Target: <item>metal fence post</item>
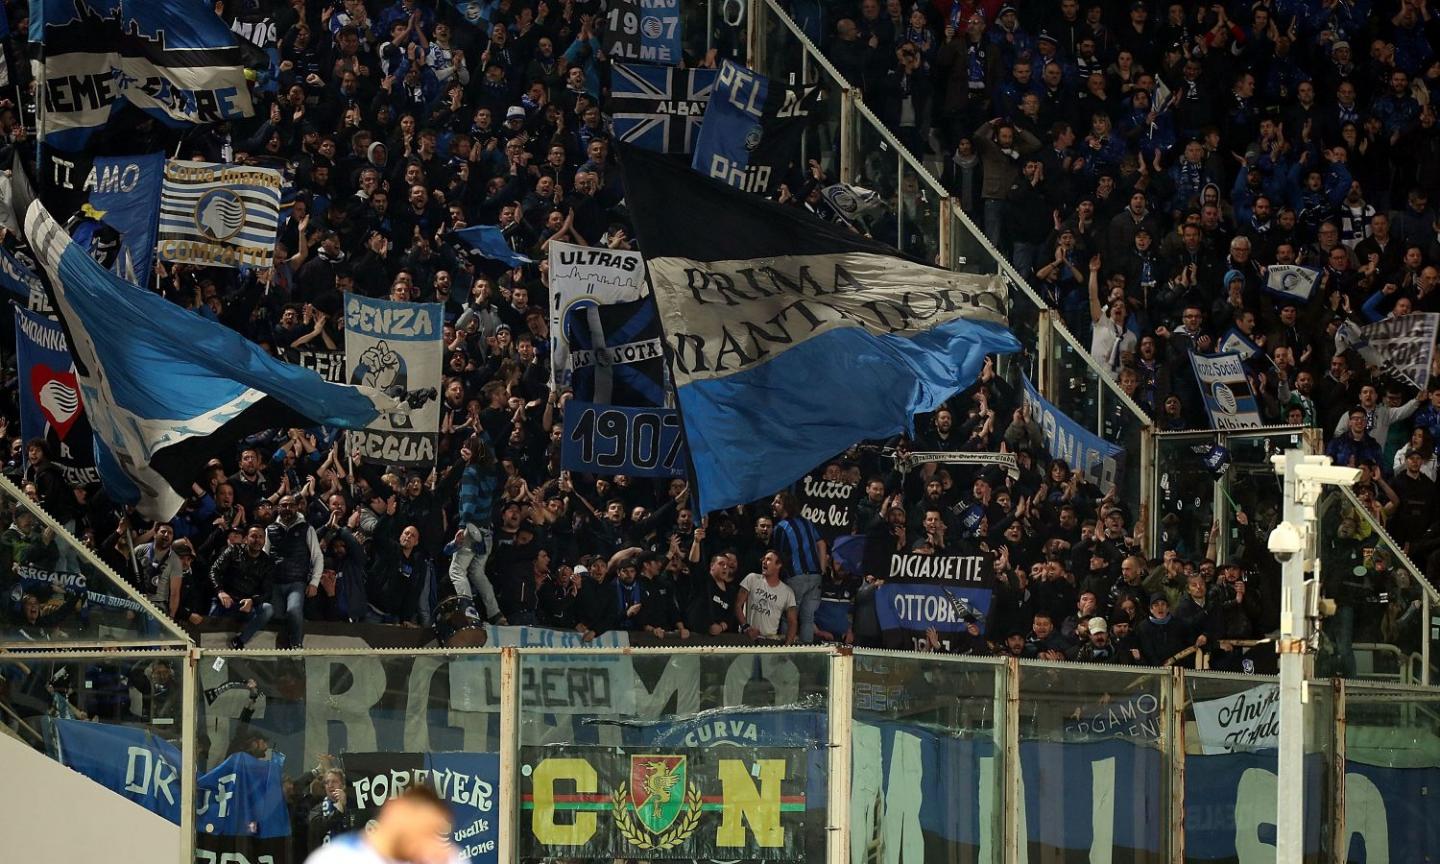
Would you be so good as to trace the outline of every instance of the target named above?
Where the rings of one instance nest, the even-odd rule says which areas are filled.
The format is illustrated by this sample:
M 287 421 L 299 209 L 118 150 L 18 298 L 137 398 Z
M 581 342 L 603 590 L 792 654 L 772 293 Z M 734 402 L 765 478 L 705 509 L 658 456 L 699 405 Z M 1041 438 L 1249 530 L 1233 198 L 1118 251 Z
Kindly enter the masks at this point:
M 1170 728 L 1168 736 L 1170 777 L 1170 860 L 1175 864 L 1185 864 L 1185 772 L 1186 768 L 1185 711 L 1188 699 L 1184 668 L 1178 665 L 1171 668 L 1170 689 L 1170 709 L 1166 715 Z
M 1348 860 L 1347 850 L 1348 840 L 1346 824 L 1346 760 L 1347 692 L 1344 679 L 1337 676 L 1332 679 L 1332 708 L 1333 720 L 1331 731 L 1333 737 L 1331 775 L 1331 803 L 1332 815 L 1331 860 L 1339 864 Z
M 854 156 L 856 133 L 855 104 L 859 94 L 852 88 L 848 87 L 841 92 L 840 133 L 840 178 L 843 183 L 855 183 L 855 161 Z
M 520 728 L 519 654 L 516 647 L 501 648 L 500 663 L 500 759 L 498 831 L 498 864 L 515 864 L 518 860 L 518 834 L 520 827 L 519 814 L 520 810 L 518 774 L 519 770 Z
M 1027 840 L 1020 835 L 1021 787 L 1021 768 L 1019 734 L 1020 680 L 1018 658 L 1008 657 L 1003 668 L 1004 693 L 1003 712 L 1003 786 L 1004 790 L 1003 811 L 1003 851 L 1002 860 L 1007 864 L 1017 864 L 1021 859 L 1019 845 Z
M 830 657 L 829 668 L 830 689 L 828 696 L 828 755 L 829 785 L 827 835 L 827 864 L 848 864 L 850 856 L 851 834 L 851 781 L 853 750 L 853 691 L 854 655 L 849 647 L 838 648 Z
M 1157 473 L 1156 458 L 1156 430 L 1154 426 L 1144 426 L 1140 431 L 1140 512 L 1137 516 L 1137 523 L 1143 524 L 1145 532 L 1144 554 L 1151 558 L 1159 557 L 1158 542 L 1158 531 L 1159 523 L 1154 505 Z
M 196 738 L 199 733 L 197 700 L 200 696 L 200 680 L 198 669 L 201 655 L 198 647 L 192 647 L 186 652 L 181 671 L 181 703 L 180 732 L 181 737 L 180 806 L 180 860 L 188 864 L 195 861 L 195 803 L 196 781 L 202 767 L 196 764 Z

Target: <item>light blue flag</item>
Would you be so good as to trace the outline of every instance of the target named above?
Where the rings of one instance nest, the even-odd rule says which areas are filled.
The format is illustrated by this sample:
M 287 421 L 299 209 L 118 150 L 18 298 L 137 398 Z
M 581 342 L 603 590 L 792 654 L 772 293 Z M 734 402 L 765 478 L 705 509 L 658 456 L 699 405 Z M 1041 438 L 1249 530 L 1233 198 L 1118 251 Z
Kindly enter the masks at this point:
M 997 278 L 947 272 L 903 258 L 895 250 L 790 207 L 783 206 L 712 180 L 648 151 L 621 144 L 627 196 L 657 304 L 702 512 L 709 512 L 761 498 L 798 480 L 816 465 L 860 440 L 911 431 L 913 414 L 934 410 L 958 391 L 973 384 L 987 354 L 1014 352 L 1021 346 L 1005 325 L 1005 286 Z
M 466 246 L 485 258 L 502 262 L 511 268 L 533 263 L 532 259 L 514 250 L 507 242 L 500 226 L 473 226 L 454 232 L 454 236 Z
M 136 504 L 147 518 L 164 521 L 172 517 L 188 495 L 196 472 L 208 459 L 248 434 L 280 426 L 326 425 L 361 429 L 383 411 L 402 413 L 407 409 L 375 390 L 327 383 L 312 371 L 277 360 L 233 330 L 176 306 L 157 294 L 129 284 L 103 269 L 77 245 L 37 201 L 26 212 L 25 232 L 50 280 L 57 312 L 67 332 L 82 396 L 97 439 L 96 463 L 108 492 L 117 501 Z

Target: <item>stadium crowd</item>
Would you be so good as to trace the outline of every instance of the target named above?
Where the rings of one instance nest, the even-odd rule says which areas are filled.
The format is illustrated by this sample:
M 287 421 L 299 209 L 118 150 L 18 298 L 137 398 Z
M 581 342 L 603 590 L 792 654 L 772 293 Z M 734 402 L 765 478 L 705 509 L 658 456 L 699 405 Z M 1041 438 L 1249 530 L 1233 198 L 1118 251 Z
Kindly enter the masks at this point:
M 981 554 L 994 564 L 995 596 L 959 642 L 928 634 L 923 649 L 1116 663 L 1161 663 L 1193 645 L 1240 669 L 1243 641 L 1261 638 L 1278 622 L 1278 574 L 1257 523 L 1243 515 L 1236 559 L 1217 563 L 1212 548 L 1187 548 L 1161 513 L 1160 558 L 1143 557 L 1146 516 L 1050 454 L 1016 387 L 991 365 L 944 408 L 916 419 L 916 438 L 860 444 L 815 471 L 853 489 L 853 530 L 866 538 L 863 559 L 843 567 L 790 492 L 724 513 L 695 514 L 685 481 L 573 475 L 559 468 L 560 418 L 569 394 L 548 389 L 547 244 L 556 241 L 630 249 L 633 245 L 606 112 L 610 64 L 601 49 L 599 2 L 482 2 L 479 27 L 441 3 L 219 2 L 238 30 L 273 28 L 281 62 L 258 83 L 254 121 L 204 128 L 184 138 L 181 156 L 280 167 L 294 188 L 271 268 L 209 269 L 157 264 L 153 285 L 173 302 L 231 327 L 280 355 L 342 348 L 344 293 L 445 305 L 445 370 L 437 466 L 409 473 L 354 460 L 335 429 L 271 429 L 212 459 L 177 518 L 157 525 L 115 507 L 98 486 L 70 486 L 43 441 L 20 441 L 13 402 L 7 409 L 11 473 L 29 495 L 187 628 L 229 621 L 241 646 L 274 621 L 284 646 L 302 646 L 307 620 L 431 627 L 449 595 L 472 596 L 484 620 L 576 630 L 588 639 L 617 629 L 669 640 L 708 635 L 901 647 L 879 629 L 874 598 L 892 553 Z M 1440 310 L 1435 200 L 1440 188 L 1440 137 L 1428 94 L 1440 79 L 1433 15 L 1423 0 L 1195 5 L 961 2 L 913 7 L 865 0 L 858 4 L 792 3 L 794 14 L 902 141 L 919 154 L 936 147 L 951 191 L 1162 429 L 1206 426 L 1187 352 L 1211 350 L 1232 326 L 1263 348 L 1248 363 L 1265 420 L 1321 426 L 1337 460 L 1369 469 L 1372 515 L 1415 551 L 1440 548 L 1435 478 L 1440 396 L 1376 377 L 1330 338 L 1340 320 Z M 84 622 L 64 588 L 17 591 L 17 565 L 59 568 L 55 540 L 20 509 L 0 541 L 9 632 L 44 640 Z M 450 235 L 466 225 L 500 225 L 509 246 L 542 262 L 511 269 L 457 247 Z M 1309 303 L 1278 303 L 1262 291 L 1267 264 L 1299 262 L 1324 269 Z M 897 454 L 1003 450 L 1015 456 L 1020 470 L 939 464 L 902 474 Z M 779 197 L 827 217 L 819 165 L 794 165 Z M 1404 597 L 1380 556 L 1366 555 L 1355 598 Z M 1394 625 L 1393 603 L 1354 618 L 1353 640 Z M 4 108 L 0 121 L 12 145 L 26 140 L 23 118 Z M 1352 529 L 1356 549 L 1375 538 Z

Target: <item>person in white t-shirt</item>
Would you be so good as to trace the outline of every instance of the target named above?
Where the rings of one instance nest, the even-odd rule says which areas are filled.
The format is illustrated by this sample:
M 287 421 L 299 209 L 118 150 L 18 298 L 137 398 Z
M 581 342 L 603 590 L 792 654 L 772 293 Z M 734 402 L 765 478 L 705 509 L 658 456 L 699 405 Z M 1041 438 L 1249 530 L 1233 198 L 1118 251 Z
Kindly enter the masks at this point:
M 735 609 L 743 632 L 752 638 L 776 638 L 781 636 L 780 625 L 783 617 L 786 627 L 783 639 L 787 645 L 796 642 L 798 627 L 798 612 L 796 598 L 790 586 L 781 581 L 782 564 L 778 554 L 771 550 L 761 559 L 761 573 L 749 573 L 739 587 Z
M 382 807 L 376 820 L 368 830 L 341 836 L 315 850 L 306 860 L 306 864 L 460 864 L 459 852 L 450 840 L 453 824 L 448 805 L 429 786 L 410 786 L 404 793 L 387 801 Z

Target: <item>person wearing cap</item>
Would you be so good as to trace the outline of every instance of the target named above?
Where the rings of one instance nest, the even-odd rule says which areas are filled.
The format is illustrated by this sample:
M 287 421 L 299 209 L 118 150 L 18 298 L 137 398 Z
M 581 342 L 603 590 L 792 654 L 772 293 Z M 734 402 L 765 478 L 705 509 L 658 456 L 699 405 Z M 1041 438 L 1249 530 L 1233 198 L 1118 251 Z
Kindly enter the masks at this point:
M 639 578 L 640 561 L 639 556 L 631 555 L 622 559 L 615 565 L 616 577 L 601 586 L 602 592 L 601 602 L 591 610 L 590 620 L 581 619 L 581 623 L 591 634 L 602 634 L 609 630 L 622 630 L 633 631 L 646 629 L 646 611 L 649 598 L 649 585 Z
M 1140 623 L 1136 636 L 1143 662 L 1149 665 L 1160 666 L 1194 643 L 1189 627 L 1171 614 L 1168 597 L 1162 591 L 1149 598 L 1149 616 Z
M 1000 52 L 1002 65 L 1007 69 L 1021 58 L 1035 54 L 1035 42 L 1031 35 L 1021 28 L 1016 7 L 1009 3 L 1004 3 L 998 9 L 994 20 L 986 35 L 989 43 Z
M 1097 663 L 1119 665 L 1129 665 L 1133 660 L 1128 652 L 1122 650 L 1111 641 L 1110 628 L 1105 618 L 1096 616 L 1089 619 L 1086 629 L 1086 640 L 1073 652 L 1072 659 L 1078 662 Z
M 191 541 L 183 538 L 175 541 L 172 548 L 180 566 L 180 587 L 177 607 L 171 611 L 171 617 L 183 625 L 197 626 L 203 623 L 214 601 L 213 586 L 207 576 L 195 571 L 196 551 Z

